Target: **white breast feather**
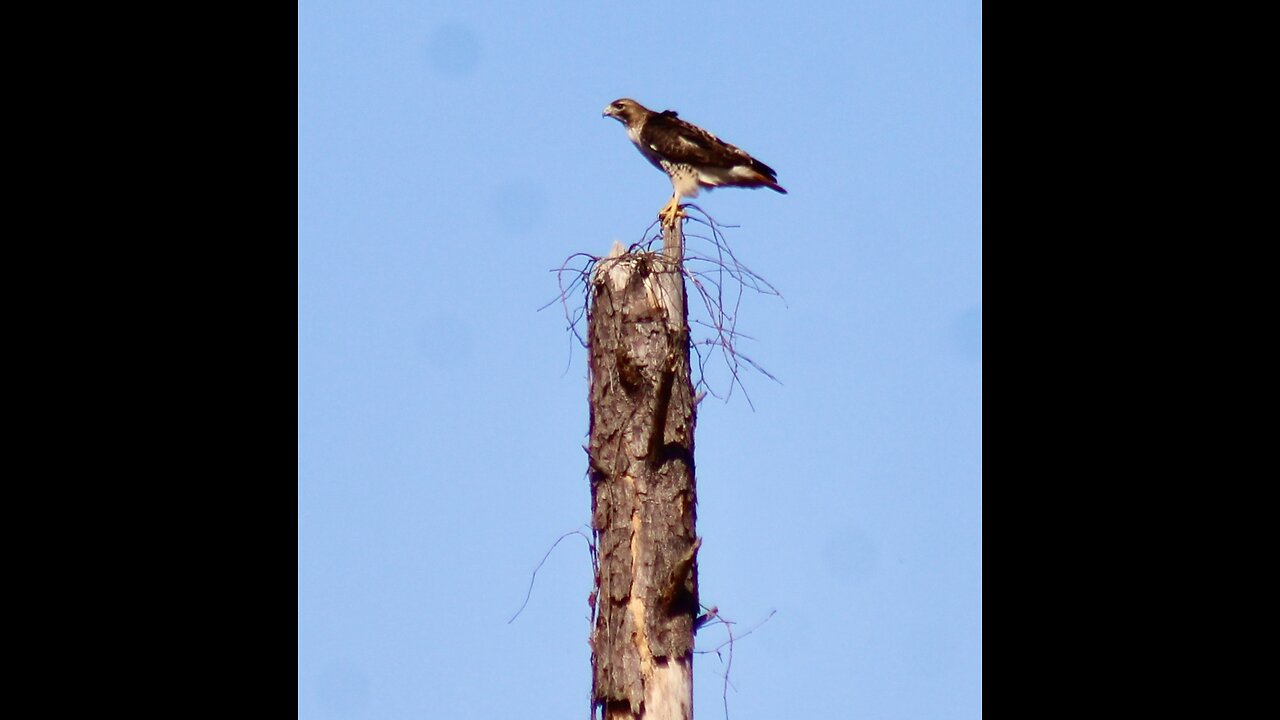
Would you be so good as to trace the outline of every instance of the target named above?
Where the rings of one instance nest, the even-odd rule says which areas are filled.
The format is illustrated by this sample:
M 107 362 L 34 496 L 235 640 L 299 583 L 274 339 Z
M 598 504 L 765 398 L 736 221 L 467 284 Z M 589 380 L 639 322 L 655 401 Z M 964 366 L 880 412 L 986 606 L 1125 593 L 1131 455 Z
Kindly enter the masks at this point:
M 703 184 L 714 187 L 719 186 L 731 180 L 736 174 L 736 168 L 732 169 L 724 168 L 705 167 L 698 170 L 698 180 Z
M 696 169 L 686 165 L 675 164 L 662 160 L 660 164 L 670 177 L 674 192 L 683 197 L 693 198 L 698 196 L 700 189 L 699 183 L 700 175 Z

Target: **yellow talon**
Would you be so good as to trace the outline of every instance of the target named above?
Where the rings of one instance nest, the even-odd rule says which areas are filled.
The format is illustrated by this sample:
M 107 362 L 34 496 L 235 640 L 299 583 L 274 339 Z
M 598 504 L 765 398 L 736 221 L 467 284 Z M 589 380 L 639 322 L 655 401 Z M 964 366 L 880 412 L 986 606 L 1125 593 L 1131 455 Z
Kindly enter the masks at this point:
M 676 220 L 686 216 L 679 204 L 680 195 L 676 194 L 671 199 L 660 211 L 658 215 L 664 225 L 674 224 Z

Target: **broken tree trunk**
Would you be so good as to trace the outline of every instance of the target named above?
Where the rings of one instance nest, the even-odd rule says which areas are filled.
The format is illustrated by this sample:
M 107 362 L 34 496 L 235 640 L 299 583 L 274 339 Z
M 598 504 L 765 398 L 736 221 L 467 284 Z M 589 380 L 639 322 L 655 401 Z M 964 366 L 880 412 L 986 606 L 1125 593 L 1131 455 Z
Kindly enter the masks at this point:
M 595 625 L 591 637 L 593 673 L 593 717 L 598 707 L 604 720 L 692 720 L 692 660 L 695 619 L 698 615 L 697 550 L 693 441 L 695 419 L 684 281 L 682 273 L 683 241 L 679 218 L 663 225 L 663 253 L 624 253 L 617 243 L 611 256 L 599 262 L 592 280 L 588 325 L 590 376 L 590 477 L 598 566 Z

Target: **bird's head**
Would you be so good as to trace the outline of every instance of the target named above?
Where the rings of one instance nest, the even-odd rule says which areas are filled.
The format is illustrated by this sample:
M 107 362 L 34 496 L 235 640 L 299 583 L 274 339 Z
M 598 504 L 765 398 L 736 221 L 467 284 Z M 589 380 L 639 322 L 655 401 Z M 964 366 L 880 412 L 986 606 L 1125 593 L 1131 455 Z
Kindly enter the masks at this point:
M 602 116 L 615 118 L 624 125 L 629 126 L 649 111 L 637 102 L 628 98 L 622 98 L 614 101 L 605 107 Z

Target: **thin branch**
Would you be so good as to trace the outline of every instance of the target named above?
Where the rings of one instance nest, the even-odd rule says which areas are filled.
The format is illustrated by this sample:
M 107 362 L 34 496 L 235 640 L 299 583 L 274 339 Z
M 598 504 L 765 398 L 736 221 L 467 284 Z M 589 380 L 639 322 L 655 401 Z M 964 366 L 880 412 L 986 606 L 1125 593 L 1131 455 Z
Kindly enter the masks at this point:
M 508 622 L 507 624 L 511 624 L 522 612 L 530 599 L 534 583 L 536 579 L 536 575 L 559 543 L 568 537 L 573 535 L 577 535 L 583 538 L 587 543 L 593 559 L 593 566 L 595 563 L 595 547 L 590 538 L 580 530 L 575 530 L 562 535 L 552 544 L 534 570 L 531 577 L 526 596 L 520 607 Z
M 723 230 L 737 225 L 722 225 L 695 204 L 687 203 L 681 207 L 697 212 L 686 212 L 685 219 L 708 229 L 708 234 L 684 234 L 685 242 L 697 241 L 709 247 L 697 251 L 687 246 L 682 270 L 700 301 L 690 306 L 691 312 L 698 305 L 700 317 L 690 314 L 690 327 L 699 327 L 709 331 L 709 338 L 691 340 L 691 347 L 697 356 L 695 389 L 727 402 L 737 388 L 741 390 L 749 406 L 754 410 L 754 404 L 744 384 L 744 372 L 751 368 L 777 383 L 781 381 L 756 361 L 741 352 L 738 341 L 754 339 L 739 331 L 737 327 L 744 295 L 748 290 L 758 294 L 778 297 L 786 306 L 786 300 L 775 286 L 745 265 L 733 251 Z M 559 301 L 563 307 L 567 326 L 574 338 L 585 348 L 587 344 L 579 329 L 589 302 L 591 280 L 599 263 L 606 259 L 583 253 L 572 254 L 556 270 L 560 293 L 539 310 Z M 662 227 L 656 219 L 643 232 L 640 239 L 628 248 L 627 253 L 653 253 L 662 239 Z M 710 359 L 720 357 L 729 373 L 727 392 L 716 391 L 709 376 Z M 572 344 L 565 373 L 572 364 Z M 586 259 L 580 266 L 571 266 L 576 259 Z M 575 304 L 571 298 L 580 293 L 581 301 Z M 699 346 L 713 348 L 713 352 L 703 352 Z
M 728 646 L 728 657 L 722 677 L 724 681 L 722 693 L 722 700 L 726 720 L 729 716 L 727 694 L 731 686 L 730 675 L 736 642 L 748 636 L 771 619 L 776 614 L 777 610 L 771 610 L 765 618 L 753 626 L 745 633 L 735 636 L 732 628 L 738 623 L 727 619 L 720 615 L 718 609 L 713 607 L 701 618 L 702 624 L 699 629 L 723 624 L 729 639 L 709 650 L 695 650 L 694 654 L 709 654 L 713 653 L 724 661 L 724 657 L 720 653 L 721 649 Z

